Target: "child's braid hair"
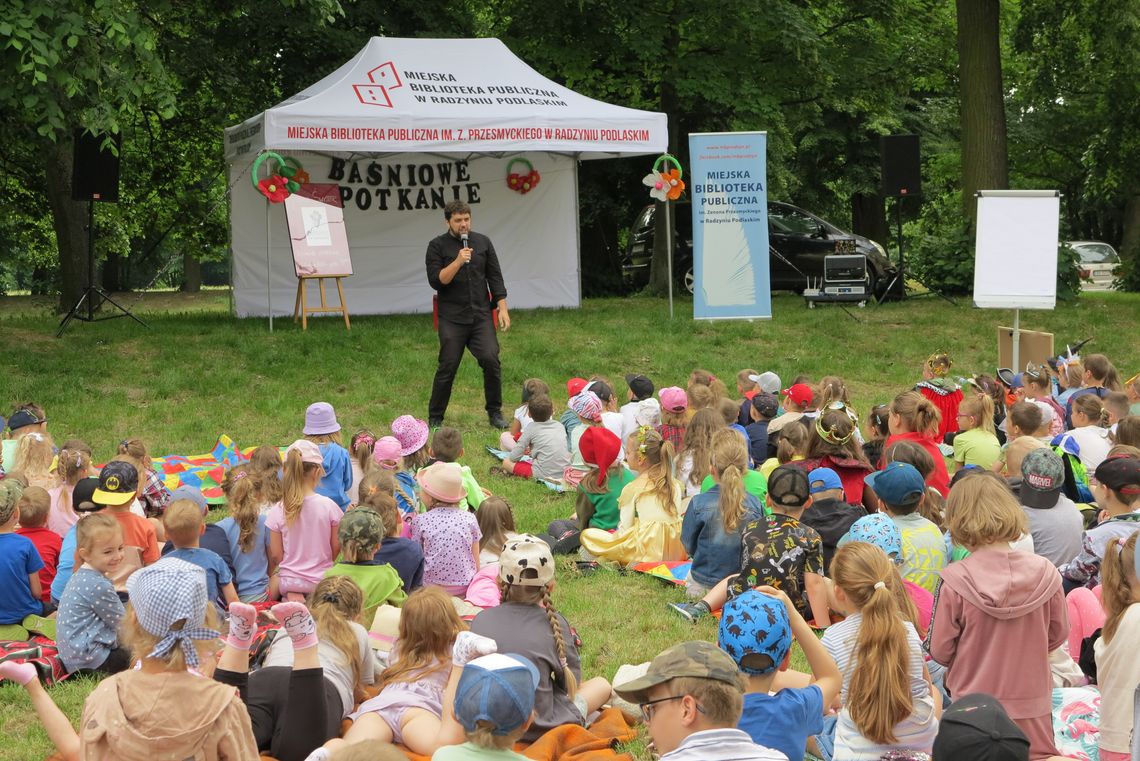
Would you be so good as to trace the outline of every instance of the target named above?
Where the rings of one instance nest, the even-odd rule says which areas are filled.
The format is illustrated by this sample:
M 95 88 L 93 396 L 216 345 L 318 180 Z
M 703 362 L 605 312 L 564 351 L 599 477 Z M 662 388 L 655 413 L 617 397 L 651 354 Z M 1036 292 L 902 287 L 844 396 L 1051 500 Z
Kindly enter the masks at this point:
M 557 612 L 554 608 L 549 585 L 542 587 L 541 603 L 545 610 L 552 632 L 558 652 L 565 688 L 568 696 L 572 699 L 577 695 L 577 681 L 572 671 L 569 667 L 566 655 L 566 648 L 561 626 L 558 619 Z

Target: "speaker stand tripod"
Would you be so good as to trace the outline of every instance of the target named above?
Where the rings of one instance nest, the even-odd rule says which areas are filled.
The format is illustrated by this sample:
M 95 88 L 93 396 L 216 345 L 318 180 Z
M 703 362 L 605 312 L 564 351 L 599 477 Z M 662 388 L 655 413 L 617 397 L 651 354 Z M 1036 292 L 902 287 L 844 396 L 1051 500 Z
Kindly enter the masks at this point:
M 88 322 L 95 322 L 125 317 L 129 317 L 144 327 L 148 325 L 129 310 L 118 303 L 105 291 L 95 284 L 95 247 L 94 202 L 88 201 L 89 210 L 87 227 L 88 239 L 88 284 L 80 297 L 61 321 L 56 337 L 60 337 L 73 319 Z M 96 311 L 106 303 L 110 304 L 119 312 L 96 316 Z
M 876 301 L 876 305 L 881 305 L 888 297 L 897 285 L 901 283 L 902 287 L 902 294 L 900 300 L 933 295 L 943 299 L 954 306 L 959 305 L 953 299 L 941 292 L 931 288 L 915 277 L 909 275 L 909 279 L 926 288 L 926 292 L 919 294 L 908 294 L 906 288 L 908 277 L 905 261 L 903 242 L 901 214 L 901 204 L 903 196 L 895 196 L 896 224 L 896 236 L 899 255 L 898 270 L 882 294 Z

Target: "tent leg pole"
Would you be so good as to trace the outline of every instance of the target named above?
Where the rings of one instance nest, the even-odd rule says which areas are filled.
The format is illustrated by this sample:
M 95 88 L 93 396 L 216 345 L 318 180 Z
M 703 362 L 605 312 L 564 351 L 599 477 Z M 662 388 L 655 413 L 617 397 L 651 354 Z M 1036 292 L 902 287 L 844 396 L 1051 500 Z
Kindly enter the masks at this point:
M 667 279 L 669 306 L 669 314 L 671 321 L 674 317 L 673 288 L 673 231 L 672 206 L 670 202 L 665 201 L 666 221 L 667 268 Z
M 1021 371 L 1020 366 L 1020 309 L 1014 309 L 1014 315 L 1012 337 L 1011 352 L 1013 373 L 1016 374 Z
M 273 322 L 271 286 L 270 233 L 270 216 L 269 203 L 267 200 L 265 209 L 266 231 L 266 245 L 267 299 L 267 309 L 269 316 L 269 332 L 273 333 Z

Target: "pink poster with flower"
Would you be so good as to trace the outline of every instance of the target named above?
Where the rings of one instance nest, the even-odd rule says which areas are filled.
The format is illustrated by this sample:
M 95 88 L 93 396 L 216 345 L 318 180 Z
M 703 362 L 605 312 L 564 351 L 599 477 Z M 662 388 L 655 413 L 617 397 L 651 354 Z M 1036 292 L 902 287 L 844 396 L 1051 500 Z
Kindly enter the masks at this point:
M 352 274 L 352 266 L 339 189 L 337 185 L 307 183 L 284 200 L 296 277 L 326 277 L 347 276 Z

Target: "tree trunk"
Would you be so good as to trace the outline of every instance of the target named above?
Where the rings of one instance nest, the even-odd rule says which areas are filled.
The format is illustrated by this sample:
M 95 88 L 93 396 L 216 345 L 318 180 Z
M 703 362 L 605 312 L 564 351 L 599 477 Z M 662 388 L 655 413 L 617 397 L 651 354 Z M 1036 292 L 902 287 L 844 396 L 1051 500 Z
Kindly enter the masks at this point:
M 854 193 L 851 198 L 852 226 L 853 232 L 876 241 L 886 248 L 891 236 L 890 226 L 887 220 L 884 199 L 876 194 Z
M 108 251 L 105 256 L 101 273 L 101 281 L 105 289 L 110 292 L 123 292 L 129 290 L 129 279 L 128 260 L 116 253 Z
M 57 244 L 60 268 L 60 293 L 59 312 L 67 311 L 78 301 L 88 283 L 87 232 L 86 228 L 88 211 L 86 203 L 73 201 L 71 195 L 73 152 L 72 143 L 69 139 L 46 145 L 43 152 L 45 159 L 45 182 Z
M 958 29 L 957 38 L 959 58 L 961 145 L 962 157 L 962 200 L 963 212 L 972 230 L 976 217 L 975 193 L 979 190 L 1007 189 L 1009 184 L 1007 134 L 1003 95 L 1000 46 L 1000 0 L 956 0 Z
M 185 249 L 183 255 L 183 279 L 181 287 L 181 291 L 187 293 L 196 293 L 200 292 L 202 284 L 202 274 L 200 261 L 190 253 L 189 249 Z
M 1135 291 L 1140 289 L 1140 194 L 1131 194 L 1125 203 L 1122 224 L 1121 244 L 1119 254 L 1123 263 L 1124 283 L 1125 289 Z

